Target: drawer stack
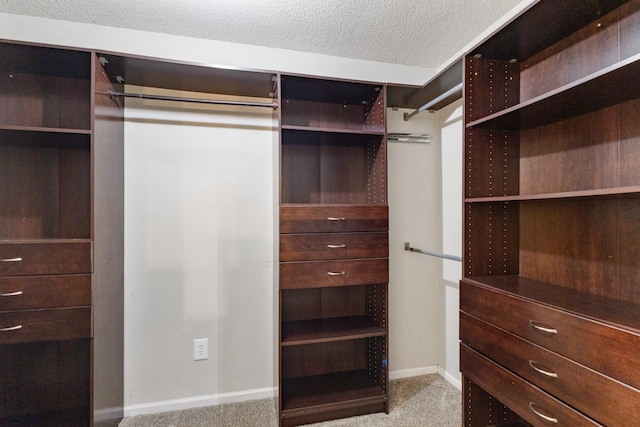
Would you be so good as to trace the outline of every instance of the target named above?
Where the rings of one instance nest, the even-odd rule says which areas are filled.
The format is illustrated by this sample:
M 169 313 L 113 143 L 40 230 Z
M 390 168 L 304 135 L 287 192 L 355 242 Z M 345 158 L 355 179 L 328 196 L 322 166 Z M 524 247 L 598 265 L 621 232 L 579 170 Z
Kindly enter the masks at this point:
M 461 283 L 460 318 L 461 359 L 465 376 L 491 394 L 501 395 L 501 402 L 522 415 L 525 420 L 533 424 L 569 426 L 582 425 L 640 425 L 640 362 L 632 356 L 640 345 L 640 334 L 534 301 L 510 292 L 505 280 L 487 278 L 485 282 L 493 283 L 493 288 L 467 279 Z M 520 278 L 516 288 L 520 294 L 526 288 L 537 289 L 545 288 L 544 284 Z M 504 385 L 509 388 L 505 394 Z
M 0 412 L 10 425 L 35 425 L 38 420 L 54 419 L 72 423 L 88 420 L 90 389 L 90 379 L 87 374 L 90 364 L 90 339 L 92 335 L 91 280 L 92 264 L 92 246 L 89 240 L 57 240 L 52 241 L 0 243 L 0 365 L 13 368 L 0 370 L 0 381 L 4 396 L 0 403 Z M 39 414 L 35 419 L 31 414 Z
M 281 421 L 283 425 L 295 425 L 322 419 L 386 410 L 388 400 L 387 383 L 387 355 L 388 211 L 386 206 L 310 206 L 298 207 L 280 207 L 280 290 L 281 322 L 280 340 L 281 376 Z

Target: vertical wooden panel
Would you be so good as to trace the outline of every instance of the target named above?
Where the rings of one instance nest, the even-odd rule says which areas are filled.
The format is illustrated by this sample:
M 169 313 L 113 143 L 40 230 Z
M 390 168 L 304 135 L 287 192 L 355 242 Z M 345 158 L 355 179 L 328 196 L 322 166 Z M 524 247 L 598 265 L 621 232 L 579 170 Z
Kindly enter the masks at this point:
M 520 220 L 518 214 L 518 203 L 475 203 L 467 205 L 465 219 L 465 247 L 463 271 L 463 277 L 498 275 L 518 274 L 519 268 L 517 250 L 519 243 L 518 225 Z
M 124 355 L 124 290 L 123 286 L 124 268 L 124 137 L 123 106 L 104 93 L 111 89 L 115 89 L 108 79 L 97 57 L 94 55 L 94 116 L 92 154 L 93 162 L 93 222 L 94 272 L 92 279 L 92 289 L 94 324 L 92 388 L 93 425 L 102 427 L 117 426 L 123 415 L 124 389 L 123 359 Z
M 465 68 L 465 119 L 466 123 L 505 109 L 518 103 L 520 99 L 518 64 L 505 61 L 481 58 L 473 58 L 467 57 Z
M 618 219 L 616 233 L 618 246 L 615 260 L 618 270 L 615 282 L 608 288 L 609 296 L 622 300 L 640 304 L 640 198 L 636 197 L 622 198 L 617 205 L 618 210 L 617 213 Z
M 633 100 L 619 106 L 620 116 L 619 157 L 619 185 L 623 187 L 640 185 L 640 154 L 640 128 L 637 123 L 640 117 L 640 100 Z

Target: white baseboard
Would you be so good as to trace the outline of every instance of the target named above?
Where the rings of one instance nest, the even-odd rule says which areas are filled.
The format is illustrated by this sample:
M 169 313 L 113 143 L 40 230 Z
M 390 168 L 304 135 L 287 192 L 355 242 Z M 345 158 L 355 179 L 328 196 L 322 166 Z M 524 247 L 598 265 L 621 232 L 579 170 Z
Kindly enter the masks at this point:
M 462 385 L 460 380 L 442 368 L 443 367 L 438 366 L 438 374 L 459 390 L 462 390 Z
M 201 407 L 217 405 L 227 403 L 233 403 L 268 398 L 274 398 L 276 395 L 276 388 L 262 388 L 260 389 L 252 389 L 239 392 L 224 393 L 200 396 L 138 404 L 129 405 L 124 407 L 124 415 L 125 417 L 196 408 Z M 445 370 L 439 366 L 434 365 L 425 367 L 401 370 L 391 371 L 389 375 L 390 380 L 394 380 L 425 375 L 438 374 L 458 389 L 461 390 L 461 382 Z
M 127 417 L 171 411 L 189 409 L 228 403 L 232 403 L 276 397 L 276 388 L 262 388 L 260 389 L 252 389 L 239 392 L 224 393 L 208 395 L 196 396 L 185 398 L 130 405 L 124 407 L 124 416 Z
M 390 371 L 389 375 L 389 379 L 393 380 L 413 377 L 417 376 L 434 374 L 438 373 L 438 365 L 433 365 L 435 366 L 430 366 L 426 367 L 416 368 L 401 370 Z

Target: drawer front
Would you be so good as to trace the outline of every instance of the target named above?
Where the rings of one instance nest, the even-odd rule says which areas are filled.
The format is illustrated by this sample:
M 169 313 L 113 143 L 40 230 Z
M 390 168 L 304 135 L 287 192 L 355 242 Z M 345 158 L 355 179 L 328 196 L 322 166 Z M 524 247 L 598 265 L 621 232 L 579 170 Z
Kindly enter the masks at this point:
M 80 307 L 78 308 L 69 308 L 42 310 L 29 310 L 9 312 L 0 312 L 0 345 L 47 341 L 56 341 L 91 337 L 91 307 Z
M 460 310 L 516 335 L 634 387 L 640 389 L 640 358 L 636 355 L 640 344 L 640 335 L 579 316 L 500 292 L 468 283 L 463 280 L 461 284 L 460 297 Z
M 293 262 L 280 264 L 280 289 L 293 289 L 327 287 L 373 284 L 387 284 L 389 279 L 388 264 L 388 259 L 355 260 L 322 261 L 316 262 Z
M 35 309 L 80 306 L 91 306 L 91 275 L 62 275 L 60 276 L 31 276 L 9 277 L 0 277 L 0 311 Z
M 374 233 L 323 233 L 301 234 L 285 234 L 280 236 L 280 261 L 299 261 L 364 258 L 388 258 L 388 232 Z
M 467 379 L 471 380 L 534 426 L 553 426 L 564 427 L 587 426 L 601 426 L 599 424 L 514 374 L 468 347 L 461 344 L 460 363 L 462 373 Z
M 460 321 L 460 338 L 464 344 L 474 349 L 596 420 L 606 425 L 615 425 L 619 423 L 621 413 L 625 414 L 625 421 L 631 425 L 640 425 L 640 392 L 619 382 L 513 335 L 469 315 L 461 312 Z
M 333 232 L 384 231 L 388 231 L 388 207 L 373 205 L 354 206 L 342 205 L 330 205 L 326 206 L 281 206 L 280 211 L 280 233 L 304 233 Z
M 10 243 L 0 243 L 0 276 L 11 276 L 57 274 L 76 274 L 92 272 L 92 257 L 91 242 L 87 241 L 77 242 L 62 242 L 48 241 L 46 242 Z

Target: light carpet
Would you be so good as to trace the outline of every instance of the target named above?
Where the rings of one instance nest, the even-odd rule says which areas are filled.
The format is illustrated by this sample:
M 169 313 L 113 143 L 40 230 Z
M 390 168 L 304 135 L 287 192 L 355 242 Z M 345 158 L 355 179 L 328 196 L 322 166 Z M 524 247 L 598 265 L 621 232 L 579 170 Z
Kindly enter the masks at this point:
M 439 376 L 434 374 L 390 381 L 390 414 L 378 413 L 312 424 L 307 426 L 321 427 L 459 427 L 461 423 L 461 392 Z M 147 415 L 127 417 L 120 423 L 119 427 L 203 427 L 207 426 L 234 427 L 274 427 L 278 425 L 274 398 L 257 400 Z

